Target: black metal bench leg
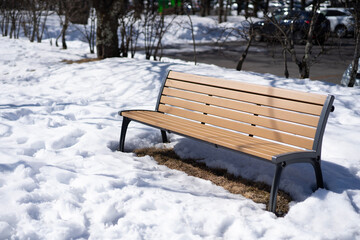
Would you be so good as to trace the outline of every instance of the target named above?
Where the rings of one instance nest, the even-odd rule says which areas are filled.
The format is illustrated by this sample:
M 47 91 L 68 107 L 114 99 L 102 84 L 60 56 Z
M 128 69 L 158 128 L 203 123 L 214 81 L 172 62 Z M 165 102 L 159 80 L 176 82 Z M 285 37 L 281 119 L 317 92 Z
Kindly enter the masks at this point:
M 323 178 L 321 169 L 321 165 L 319 160 L 317 160 L 312 163 L 312 164 L 314 168 L 316 177 L 317 187 L 318 188 L 324 188 Z
M 277 192 L 278 190 L 280 180 L 282 171 L 285 166 L 285 164 L 277 164 L 276 167 L 275 175 L 274 176 L 272 185 L 270 194 L 270 198 L 268 210 L 272 212 L 276 213 Z
M 124 152 L 125 135 L 126 135 L 127 128 L 131 120 L 132 119 L 126 118 L 128 117 L 123 117 L 123 119 L 121 131 L 119 145 L 118 151 Z
M 168 143 L 169 142 L 167 138 L 166 131 L 165 130 L 161 130 L 162 139 L 163 143 Z

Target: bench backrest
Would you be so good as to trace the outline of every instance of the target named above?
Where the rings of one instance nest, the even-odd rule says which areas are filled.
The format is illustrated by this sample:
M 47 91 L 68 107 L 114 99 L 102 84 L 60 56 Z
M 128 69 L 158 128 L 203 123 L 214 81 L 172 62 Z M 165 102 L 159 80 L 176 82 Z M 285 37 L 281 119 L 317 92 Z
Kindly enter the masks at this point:
M 155 110 L 168 114 L 215 126 L 244 134 L 298 147 L 299 148 L 321 151 L 321 142 L 326 122 L 334 100 L 334 96 L 329 96 L 271 87 L 196 75 L 170 71 L 165 81 Z

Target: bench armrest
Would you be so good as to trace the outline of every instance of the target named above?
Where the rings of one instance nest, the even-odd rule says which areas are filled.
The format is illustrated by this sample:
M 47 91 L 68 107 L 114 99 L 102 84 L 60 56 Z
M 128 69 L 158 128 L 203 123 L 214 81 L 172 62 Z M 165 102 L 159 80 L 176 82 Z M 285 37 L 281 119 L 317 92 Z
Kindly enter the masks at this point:
M 272 157 L 272 162 L 276 164 L 282 163 L 284 162 L 287 164 L 297 163 L 304 162 L 312 162 L 318 158 L 316 151 L 301 151 L 297 152 L 294 152 L 277 155 Z
M 140 111 L 146 111 L 153 112 L 157 112 L 159 111 L 149 110 L 138 109 L 132 110 L 134 109 L 130 110 L 123 110 L 118 112 L 119 115 L 122 116 L 122 113 L 125 112 Z

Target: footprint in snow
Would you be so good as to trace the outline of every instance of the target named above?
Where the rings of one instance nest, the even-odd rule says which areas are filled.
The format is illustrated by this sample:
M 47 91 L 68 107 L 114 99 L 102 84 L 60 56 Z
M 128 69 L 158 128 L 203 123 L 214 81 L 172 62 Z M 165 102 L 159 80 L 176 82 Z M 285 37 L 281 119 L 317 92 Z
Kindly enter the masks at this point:
M 31 110 L 24 108 L 19 110 L 18 110 L 14 112 L 11 111 L 7 112 L 3 112 L 0 116 L 10 121 L 15 121 L 21 118 L 22 117 L 27 116 L 33 113 Z
M 64 136 L 57 140 L 53 142 L 52 147 L 53 149 L 57 149 L 68 148 L 73 146 L 78 143 L 79 140 L 78 139 L 82 137 L 85 133 L 79 129 L 78 129 L 74 131 L 65 136 Z
M 110 205 L 106 211 L 105 211 L 103 216 L 102 217 L 102 222 L 103 222 L 105 226 L 109 226 L 116 225 L 120 219 L 125 217 L 126 213 L 122 210 L 117 209 L 115 205 Z
M 27 212 L 30 218 L 34 219 L 35 220 L 39 220 L 40 218 L 40 208 L 37 206 L 33 204 L 31 204 L 31 205 L 27 207 Z
M 0 123 L 0 137 L 7 137 L 11 135 L 12 135 L 12 130 L 11 126 L 3 124 Z
M 17 144 L 25 144 L 28 140 L 28 138 L 26 137 L 20 137 L 16 139 Z
M 24 149 L 24 150 L 23 154 L 27 156 L 34 156 L 35 154 L 36 153 L 41 150 L 46 148 L 45 143 L 44 141 L 37 141 L 33 143 L 32 143 L 29 148 Z

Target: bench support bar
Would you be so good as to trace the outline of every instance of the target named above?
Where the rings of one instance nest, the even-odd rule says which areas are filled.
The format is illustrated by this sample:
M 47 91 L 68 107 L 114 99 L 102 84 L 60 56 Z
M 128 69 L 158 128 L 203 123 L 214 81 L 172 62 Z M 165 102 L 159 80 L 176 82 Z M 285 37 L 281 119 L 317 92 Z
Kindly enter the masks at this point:
M 274 176 L 272 185 L 270 195 L 270 199 L 268 208 L 269 208 L 268 210 L 275 213 L 276 211 L 277 194 L 282 171 L 285 166 L 286 165 L 281 164 L 277 164 L 276 167 L 275 174 Z
M 268 209 L 270 211 L 276 213 L 277 192 L 278 192 L 279 185 L 282 172 L 286 165 L 287 165 L 286 162 L 284 162 L 276 164 L 276 168 L 271 188 L 269 204 Z M 312 160 L 310 161 L 309 161 L 313 167 L 315 172 L 317 187 L 317 189 L 322 188 L 324 188 L 323 178 L 321 168 L 320 160 Z M 307 161 L 302 161 L 305 162 L 309 162 Z
M 324 188 L 323 178 L 321 169 L 320 162 L 319 160 L 311 162 L 313 167 L 314 167 L 316 177 L 317 187 L 318 188 Z
M 168 139 L 167 138 L 166 131 L 165 130 L 161 130 L 161 134 L 163 143 L 169 143 Z
M 121 130 L 119 146 L 118 150 L 122 152 L 124 152 L 125 135 L 126 135 L 127 128 L 131 120 L 132 119 L 126 118 L 128 117 L 123 117 L 122 127 Z
M 124 150 L 125 138 L 128 126 L 131 120 L 132 119 L 126 118 L 128 117 L 123 117 L 122 128 L 121 127 L 120 139 L 119 144 L 118 151 L 124 152 Z M 161 134 L 163 143 L 167 143 L 169 142 L 167 138 L 166 132 L 165 130 L 161 130 Z

